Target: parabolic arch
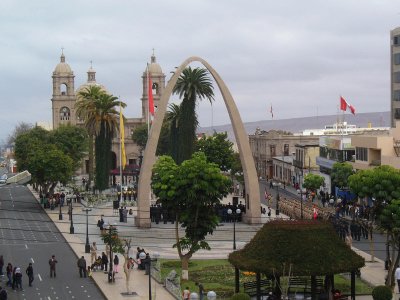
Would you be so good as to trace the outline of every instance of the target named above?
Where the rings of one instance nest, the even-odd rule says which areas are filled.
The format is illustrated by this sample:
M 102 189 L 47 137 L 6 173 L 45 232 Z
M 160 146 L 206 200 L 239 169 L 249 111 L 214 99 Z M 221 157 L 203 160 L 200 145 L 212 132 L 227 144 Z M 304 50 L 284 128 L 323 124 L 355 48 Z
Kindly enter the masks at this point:
M 167 108 L 168 103 L 174 87 L 180 75 L 187 65 L 195 61 L 202 63 L 208 70 L 216 82 L 219 88 L 225 103 L 231 122 L 238 147 L 242 166 L 245 184 L 245 198 L 246 212 L 242 219 L 249 224 L 260 223 L 261 214 L 260 211 L 260 193 L 258 179 L 247 135 L 237 107 L 231 94 L 226 85 L 218 73 L 202 58 L 193 56 L 185 60 L 176 70 L 174 74 L 168 82 L 160 99 L 144 153 L 143 160 L 140 172 L 138 187 L 138 198 L 137 215 L 135 222 L 138 227 L 146 228 L 151 226 L 150 215 L 150 200 L 152 168 L 155 162 L 155 155 L 162 125 Z

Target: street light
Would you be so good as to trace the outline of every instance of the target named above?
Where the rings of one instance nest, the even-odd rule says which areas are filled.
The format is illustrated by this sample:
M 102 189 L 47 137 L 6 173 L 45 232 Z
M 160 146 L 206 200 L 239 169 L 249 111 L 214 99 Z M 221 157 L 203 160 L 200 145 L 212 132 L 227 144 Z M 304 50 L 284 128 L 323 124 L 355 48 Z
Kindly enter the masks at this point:
M 61 209 L 61 199 L 59 199 L 59 220 L 63 220 L 63 217 Z
M 241 211 L 238 207 L 235 211 L 232 211 L 232 209 L 228 209 L 227 212 L 228 214 L 233 216 L 234 221 L 233 234 L 233 250 L 236 250 L 236 226 L 235 226 L 237 218 L 241 213 Z M 239 293 L 239 270 L 236 266 L 235 269 L 235 293 Z
M 86 240 L 85 249 L 85 253 L 90 253 L 89 235 L 88 232 L 88 214 L 90 210 L 91 212 L 91 209 L 89 208 L 84 208 L 86 209 L 81 209 L 86 212 Z
M 73 213 L 72 200 L 71 198 L 70 202 L 69 217 L 71 222 L 70 223 L 70 234 L 74 234 L 73 216 L 72 213 Z
M 140 252 L 139 257 L 142 262 L 144 261 L 145 265 L 146 266 L 148 270 L 149 282 L 149 300 L 152 300 L 151 282 L 151 259 L 149 255 L 144 252 Z

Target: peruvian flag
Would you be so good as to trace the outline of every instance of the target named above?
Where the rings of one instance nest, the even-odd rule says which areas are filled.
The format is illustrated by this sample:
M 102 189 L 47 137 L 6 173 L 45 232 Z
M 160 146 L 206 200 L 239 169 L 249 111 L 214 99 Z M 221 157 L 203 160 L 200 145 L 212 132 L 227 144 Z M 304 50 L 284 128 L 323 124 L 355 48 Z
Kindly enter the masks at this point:
M 347 109 L 348 108 L 349 108 L 352 114 L 355 115 L 355 107 L 350 104 L 341 96 L 340 99 L 340 108 L 342 111 L 346 111 Z
M 149 71 L 148 73 L 148 98 L 149 112 L 153 117 L 154 115 L 154 102 L 152 88 L 152 82 Z

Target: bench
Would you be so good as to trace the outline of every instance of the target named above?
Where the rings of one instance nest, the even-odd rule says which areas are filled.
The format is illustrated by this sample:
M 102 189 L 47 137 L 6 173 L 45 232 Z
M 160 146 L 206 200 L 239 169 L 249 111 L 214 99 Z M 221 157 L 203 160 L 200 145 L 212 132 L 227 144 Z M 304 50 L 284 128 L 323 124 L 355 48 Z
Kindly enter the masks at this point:
M 247 282 L 243 283 L 244 288 L 244 292 L 248 294 L 250 296 L 256 296 L 257 294 L 257 282 L 255 281 L 250 281 L 252 282 Z M 261 279 L 260 282 L 260 289 L 261 295 L 266 295 L 270 292 L 272 291 L 272 285 L 270 280 L 266 279 Z
M 289 277 L 289 282 L 288 286 L 290 292 L 301 291 L 305 294 L 311 292 L 311 278 L 307 277 L 291 277 L 290 279 Z M 321 292 L 324 288 L 324 283 L 322 278 L 316 278 L 316 290 L 317 292 Z

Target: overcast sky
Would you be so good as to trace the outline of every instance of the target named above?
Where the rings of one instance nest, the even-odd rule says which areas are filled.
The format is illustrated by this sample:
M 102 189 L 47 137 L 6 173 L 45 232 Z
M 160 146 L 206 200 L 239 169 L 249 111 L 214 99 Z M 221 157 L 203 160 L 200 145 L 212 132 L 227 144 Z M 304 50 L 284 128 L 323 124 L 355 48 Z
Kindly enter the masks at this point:
M 141 113 L 141 77 L 154 47 L 157 60 L 169 80 L 171 71 L 189 56 L 196 55 L 208 61 L 222 77 L 233 95 L 244 122 L 271 119 L 270 108 L 272 103 L 275 119 L 336 114 L 341 94 L 360 112 L 390 111 L 390 30 L 400 25 L 400 2 L 395 0 L 303 0 L 259 0 L 165 0 L 145 1 L 123 0 L 70 0 L 66 1 L 44 0 L 0 0 L 0 108 L 1 114 L 0 141 L 4 140 L 19 122 L 51 121 L 52 73 L 58 62 L 63 46 L 67 62 L 75 73 L 75 88 L 84 83 L 92 59 L 97 81 L 128 104 L 125 113 L 127 117 L 139 117 Z M 208 103 L 200 104 L 198 112 L 201 126 L 219 125 L 231 122 L 218 90 L 213 109 Z

